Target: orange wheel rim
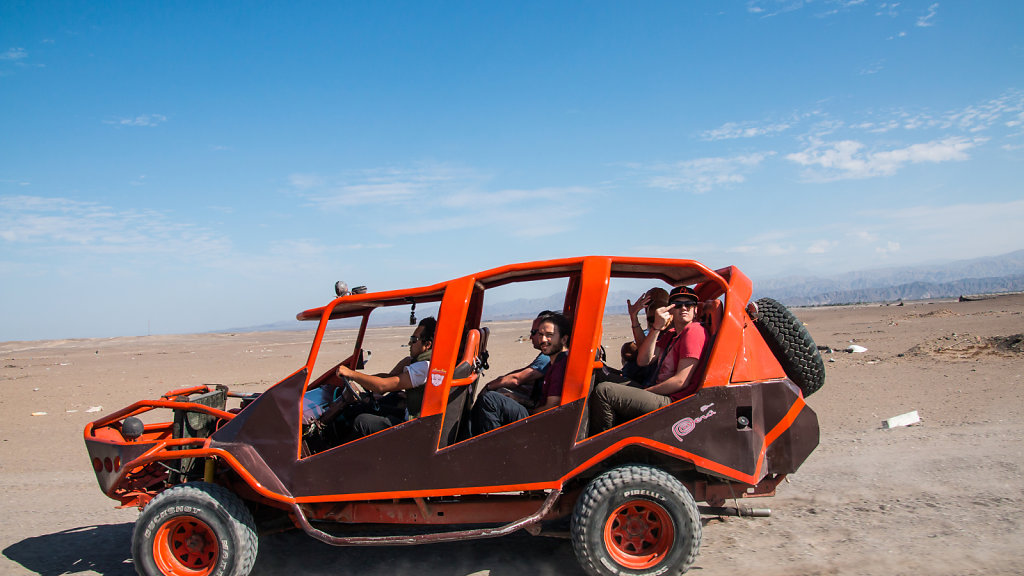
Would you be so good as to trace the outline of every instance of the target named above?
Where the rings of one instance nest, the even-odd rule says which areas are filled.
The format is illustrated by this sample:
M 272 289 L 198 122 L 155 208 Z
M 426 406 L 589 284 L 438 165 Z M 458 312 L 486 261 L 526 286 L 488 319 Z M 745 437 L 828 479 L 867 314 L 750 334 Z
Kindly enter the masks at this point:
M 208 576 L 216 565 L 219 554 L 219 547 L 215 533 L 206 523 L 192 516 L 180 516 L 172 519 L 163 524 L 157 531 L 153 546 L 154 558 L 157 566 L 163 573 L 178 576 Z
M 607 518 L 604 530 L 605 547 L 612 559 L 624 567 L 631 569 L 645 569 L 655 566 L 665 558 L 674 544 L 674 526 L 668 513 L 662 506 L 647 500 L 632 500 L 621 505 Z

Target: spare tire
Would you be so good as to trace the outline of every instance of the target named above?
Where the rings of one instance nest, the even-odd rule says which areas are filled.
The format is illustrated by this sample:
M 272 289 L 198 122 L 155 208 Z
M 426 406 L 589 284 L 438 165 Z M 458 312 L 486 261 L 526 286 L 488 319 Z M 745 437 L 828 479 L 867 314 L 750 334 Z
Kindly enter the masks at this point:
M 772 298 L 760 298 L 756 303 L 758 310 L 754 323 L 788 376 L 801 390 L 805 398 L 823 387 L 825 376 L 825 368 L 820 352 L 805 326 L 782 304 Z

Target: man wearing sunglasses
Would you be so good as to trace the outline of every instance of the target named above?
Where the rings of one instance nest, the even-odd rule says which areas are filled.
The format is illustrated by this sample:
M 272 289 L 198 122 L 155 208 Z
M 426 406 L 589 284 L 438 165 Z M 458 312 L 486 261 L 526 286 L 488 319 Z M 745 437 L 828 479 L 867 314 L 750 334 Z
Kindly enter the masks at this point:
M 590 417 L 591 435 L 611 428 L 618 424 L 660 408 L 695 392 L 700 383 L 693 375 L 700 373 L 706 345 L 709 340 L 706 328 L 695 320 L 699 310 L 699 298 L 693 290 L 685 286 L 673 288 L 668 299 L 668 305 L 657 309 L 650 330 L 637 350 L 637 363 L 644 367 L 657 361 L 655 383 L 645 388 L 639 388 L 607 382 L 599 382 L 593 389 Z M 670 325 L 675 328 L 676 335 L 660 355 L 655 351 L 659 335 Z
M 352 381 L 368 391 L 381 395 L 393 392 L 406 391 L 423 387 L 426 383 L 437 321 L 432 317 L 422 318 L 409 341 L 409 356 L 400 361 L 389 373 L 372 375 L 359 372 L 343 365 L 338 367 L 337 375 Z M 371 434 L 399 423 L 410 417 L 418 416 L 419 406 L 409 402 L 409 410 L 402 414 L 393 413 L 381 414 L 370 412 L 357 415 L 352 423 L 352 437 L 357 438 Z

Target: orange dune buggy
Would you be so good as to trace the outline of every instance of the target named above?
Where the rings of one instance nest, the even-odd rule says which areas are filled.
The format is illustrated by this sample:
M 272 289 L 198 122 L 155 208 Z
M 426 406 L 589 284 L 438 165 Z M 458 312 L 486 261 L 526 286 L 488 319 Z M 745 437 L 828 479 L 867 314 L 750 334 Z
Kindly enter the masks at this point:
M 796 471 L 818 444 L 818 421 L 804 399 L 824 383 L 824 366 L 809 333 L 784 307 L 769 299 L 751 302 L 751 281 L 734 267 L 713 270 L 691 260 L 591 256 L 504 266 L 426 287 L 339 296 L 322 307 L 301 312 L 297 318 L 319 322 L 306 364 L 261 394 L 240 395 L 219 384 L 174 390 L 157 400 L 142 400 L 85 426 L 84 437 L 102 491 L 123 505 L 142 509 L 132 536 L 132 555 L 139 574 L 246 575 L 257 555 L 257 527 L 298 528 L 317 539 L 335 545 L 413 544 L 501 536 L 521 529 L 539 535 L 568 524 L 572 547 L 588 574 L 680 574 L 694 563 L 701 539 L 700 514 L 752 514 L 746 506 L 725 507 L 729 499 L 772 495 L 783 477 Z M 691 285 L 702 301 L 702 317 L 711 337 L 700 387 L 694 394 L 598 434 L 587 434 L 588 395 L 602 371 L 602 324 L 610 282 L 640 280 L 667 286 Z M 563 312 L 573 323 L 560 405 L 473 437 L 467 424 L 487 360 L 489 294 L 497 290 L 518 290 L 533 282 L 553 282 L 564 287 Z M 429 372 L 416 416 L 375 434 L 347 442 L 317 434 L 324 402 L 364 402 L 337 380 L 336 367 L 362 368 L 371 317 L 410 303 L 437 307 L 437 326 Z M 342 322 L 354 344 L 343 360 L 329 359 L 327 331 Z M 153 423 L 151 411 L 170 410 L 171 420 Z

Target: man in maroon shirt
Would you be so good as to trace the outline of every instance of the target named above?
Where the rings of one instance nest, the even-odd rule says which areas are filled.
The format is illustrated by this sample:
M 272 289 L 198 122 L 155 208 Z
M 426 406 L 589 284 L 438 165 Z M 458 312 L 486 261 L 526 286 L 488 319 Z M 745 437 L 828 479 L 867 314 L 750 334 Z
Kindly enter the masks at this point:
M 495 391 L 484 391 L 474 405 L 471 423 L 471 434 L 477 435 L 526 417 L 530 414 L 536 413 L 559 405 L 561 399 L 571 324 L 565 316 L 559 313 L 554 313 L 541 319 L 537 326 L 537 337 L 540 351 L 551 358 L 550 366 L 546 369 L 538 401 L 534 407 L 529 410 L 510 397 Z

